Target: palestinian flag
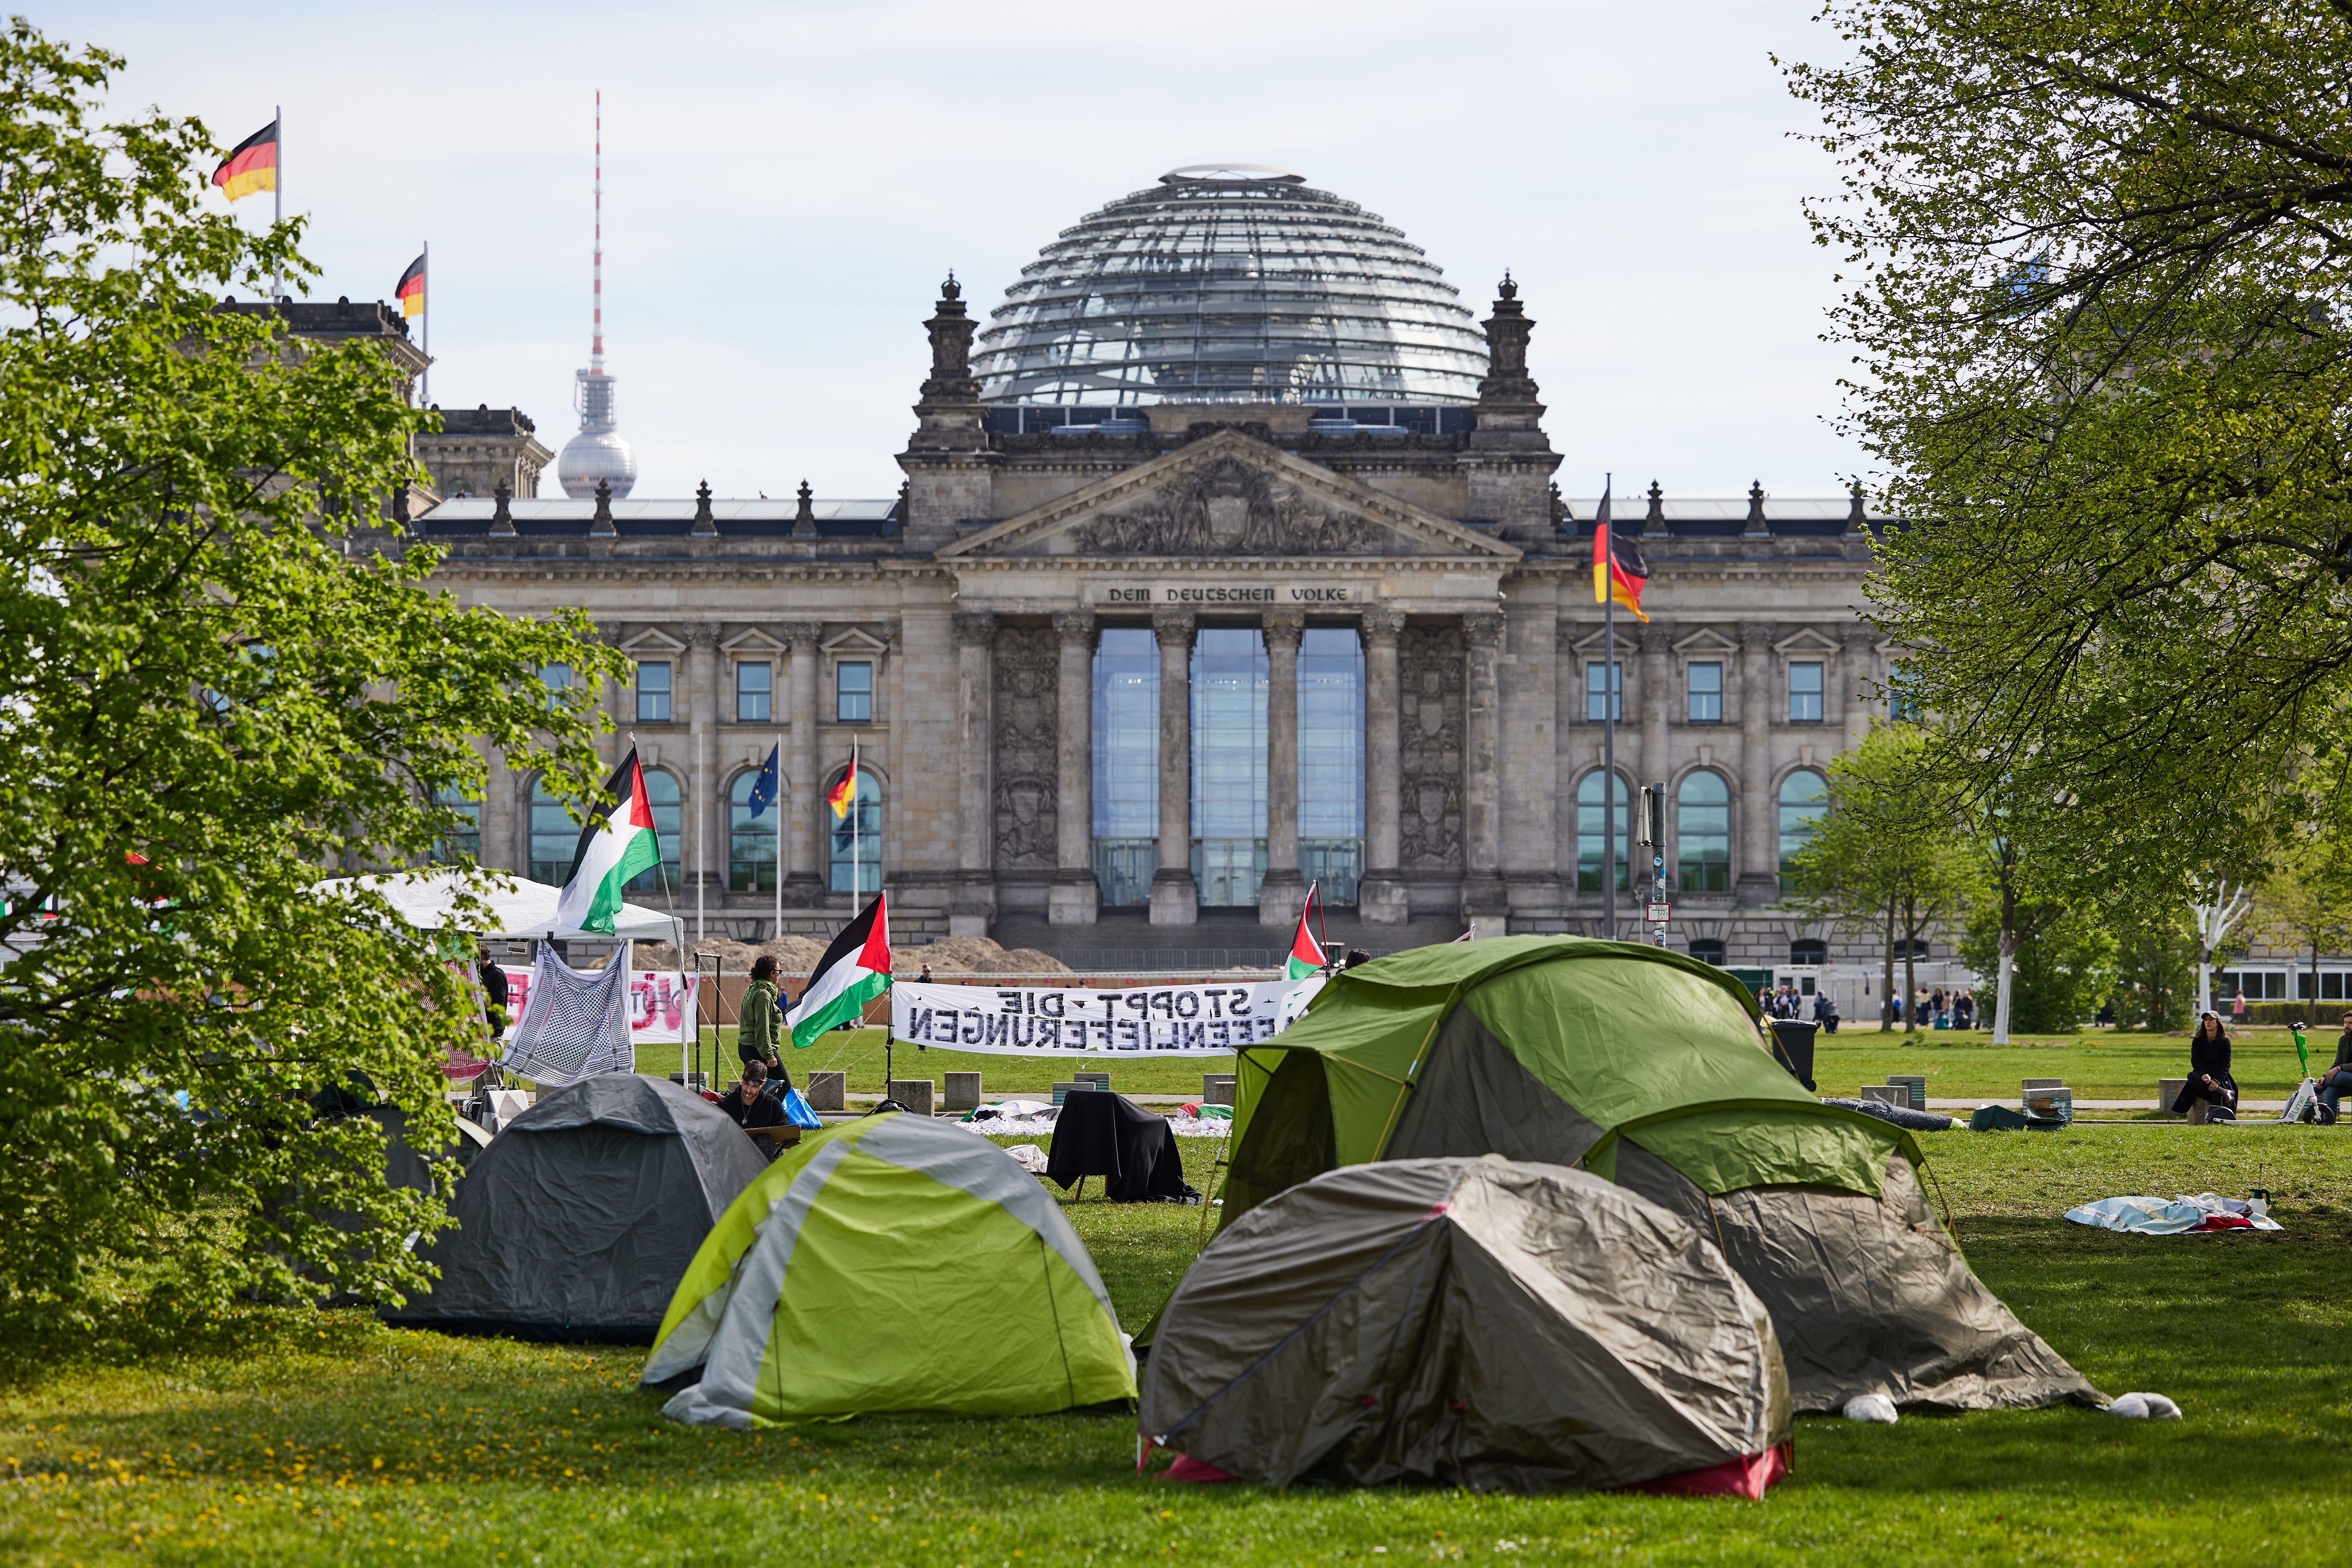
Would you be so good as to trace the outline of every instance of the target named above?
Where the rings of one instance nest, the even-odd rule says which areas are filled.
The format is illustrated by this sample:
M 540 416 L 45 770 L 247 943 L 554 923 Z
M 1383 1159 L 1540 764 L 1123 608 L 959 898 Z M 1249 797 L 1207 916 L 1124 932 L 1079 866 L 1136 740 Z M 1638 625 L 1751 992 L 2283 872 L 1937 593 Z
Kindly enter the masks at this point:
M 426 261 L 423 254 L 402 275 L 395 289 L 395 298 L 400 301 L 404 318 L 414 318 L 425 310 Z
M 1604 493 L 1596 514 L 1593 539 L 1593 576 L 1595 603 L 1607 603 L 1612 597 L 1644 623 L 1649 619 L 1639 603 L 1649 572 L 1646 561 L 1631 537 L 1622 535 L 1612 526 L 1610 498 Z
M 814 1044 L 825 1031 L 860 1016 L 866 1003 L 888 992 L 891 983 L 891 955 L 885 895 L 879 894 L 831 943 L 795 1005 L 786 1013 L 786 1024 L 797 1049 Z
M 632 879 L 661 863 L 657 835 L 636 751 L 633 748 L 604 787 L 602 796 L 614 804 L 590 817 L 578 840 L 574 859 L 558 901 L 558 921 L 565 927 L 612 935 L 624 901 L 623 889 Z
M 1325 972 L 1328 962 L 1324 952 L 1314 936 L 1309 923 L 1314 912 L 1318 883 L 1310 887 L 1286 966 L 1286 979 L 1295 981 Z
M 279 125 L 276 121 L 241 142 L 216 168 L 211 182 L 223 189 L 231 202 L 257 191 L 276 190 Z

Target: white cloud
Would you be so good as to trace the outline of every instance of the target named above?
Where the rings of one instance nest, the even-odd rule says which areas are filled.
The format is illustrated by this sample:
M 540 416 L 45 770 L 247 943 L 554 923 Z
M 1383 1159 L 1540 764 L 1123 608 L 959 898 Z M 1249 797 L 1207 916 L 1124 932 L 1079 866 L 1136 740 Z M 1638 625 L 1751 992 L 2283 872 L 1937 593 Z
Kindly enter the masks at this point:
M 1389 218 L 1432 256 L 1480 315 L 1507 265 L 1538 323 L 1532 356 L 1567 490 L 1590 493 L 1605 469 L 1679 493 L 1831 493 L 1859 457 L 1829 429 L 1843 354 L 1820 342 L 1832 258 L 1811 244 L 1798 202 L 1833 180 L 1769 59 L 1832 47 L 1794 0 L 1716 0 L 1637 8 L 1597 4 L 1311 5 L 1201 0 L 1180 10 L 875 0 L 845 5 L 406 5 L 399 9 L 248 4 L 230 29 L 212 11 L 175 5 L 81 4 L 55 31 L 128 56 L 117 100 L 199 114 L 226 146 L 286 106 L 287 198 L 307 215 L 324 297 L 383 298 L 422 239 L 433 241 L 436 401 L 520 405 L 554 447 L 571 433 L 571 379 L 587 353 L 591 90 L 605 92 L 606 343 L 646 495 L 685 494 L 706 475 L 721 493 L 786 493 L 804 475 L 822 496 L 889 495 L 927 356 L 921 323 L 950 266 L 982 316 L 1043 243 L 1085 213 L 1180 163 L 1223 158 L 1284 164 Z

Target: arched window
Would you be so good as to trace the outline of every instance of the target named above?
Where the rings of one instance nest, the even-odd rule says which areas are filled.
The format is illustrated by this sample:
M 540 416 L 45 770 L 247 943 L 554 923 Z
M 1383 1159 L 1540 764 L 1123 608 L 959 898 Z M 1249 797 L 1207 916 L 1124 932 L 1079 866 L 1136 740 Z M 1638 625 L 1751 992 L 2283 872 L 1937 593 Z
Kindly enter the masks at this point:
M 581 830 L 562 803 L 552 795 L 543 778 L 534 783 L 530 798 L 528 860 L 530 879 L 561 887 L 570 871 Z
M 1686 775 L 1679 786 L 1676 802 L 1678 887 L 1684 892 L 1725 892 L 1729 890 L 1729 792 L 1724 778 L 1711 771 L 1700 770 Z
M 829 890 L 836 892 L 872 893 L 880 891 L 882 842 L 879 785 L 873 774 L 859 769 L 854 809 L 835 818 L 829 805 L 823 809 L 829 834 L 830 859 Z M 840 779 L 828 781 L 828 792 Z
M 1588 773 L 1579 784 L 1577 797 L 1577 891 L 1596 893 L 1602 889 L 1604 850 L 1612 837 L 1616 845 L 1616 886 L 1620 891 L 1629 889 L 1626 842 L 1626 826 L 1630 788 L 1621 780 L 1617 787 L 1613 813 L 1605 800 L 1607 775 L 1599 771 Z
M 662 858 L 660 867 L 642 872 L 627 885 L 626 893 L 658 893 L 681 888 L 680 867 L 681 789 L 676 775 L 658 768 L 646 768 L 643 775 Z
M 1726 954 L 1726 946 L 1722 941 L 1715 939 L 1694 939 L 1689 943 L 1689 955 L 1701 962 L 1722 967 Z
M 1825 776 L 1813 769 L 1801 769 L 1790 773 L 1780 784 L 1778 797 L 1780 875 L 1783 891 L 1791 889 L 1796 873 L 1792 859 L 1817 833 L 1819 819 L 1827 808 L 1828 790 Z
M 733 891 L 774 892 L 779 877 L 777 824 L 784 807 L 781 801 L 756 816 L 751 815 L 751 795 L 761 775 L 761 769 L 750 768 L 736 776 L 729 792 L 729 889 Z
M 481 801 L 467 795 L 461 788 L 446 787 L 434 793 L 433 805 L 455 813 L 461 820 L 461 824 L 437 840 L 435 858 L 439 862 L 452 863 L 464 857 L 478 861 L 481 846 Z
M 1815 939 L 1796 939 L 1790 942 L 1789 962 L 1790 965 L 1819 967 L 1827 962 L 1827 946 L 1825 941 Z

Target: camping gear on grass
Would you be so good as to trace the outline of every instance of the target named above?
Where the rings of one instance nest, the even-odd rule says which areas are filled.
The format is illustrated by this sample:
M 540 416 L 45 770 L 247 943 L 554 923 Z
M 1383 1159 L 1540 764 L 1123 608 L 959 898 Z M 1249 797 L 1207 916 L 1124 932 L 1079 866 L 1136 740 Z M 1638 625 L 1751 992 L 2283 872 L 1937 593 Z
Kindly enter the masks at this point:
M 1105 1176 L 1105 1193 L 1114 1202 L 1181 1201 L 1197 1198 L 1200 1194 L 1184 1182 L 1180 1151 L 1167 1118 L 1146 1110 L 1122 1096 L 1089 1089 L 1070 1091 L 1054 1125 L 1046 1175 L 1066 1191 L 1088 1175 Z
M 385 1317 L 396 1325 L 537 1339 L 649 1342 L 672 1294 L 713 1222 L 765 1166 L 760 1152 L 731 1120 L 694 1093 L 660 1079 L 612 1072 L 542 1097 L 474 1156 L 454 1195 L 458 1227 L 418 1247 L 442 1271 L 436 1285 Z
M 1928 1208 L 1921 1184 L 1922 1152 L 1912 1132 L 1814 1100 L 1775 1061 L 1759 1032 L 1753 998 L 1727 973 L 1662 948 L 1578 938 L 1519 937 L 1412 949 L 1343 972 L 1289 1030 L 1238 1053 L 1240 1089 L 1223 1223 L 1229 1226 L 1258 1203 L 1327 1169 L 1376 1160 L 1497 1152 L 1510 1159 L 1581 1166 L 1663 1205 L 1713 1238 L 1772 1314 L 1798 1411 L 1835 1411 L 1860 1392 L 1955 1410 L 2100 1401 L 2096 1392 L 1978 1281 Z
M 1791 1406 L 1769 1314 L 1702 1232 L 1633 1193 L 1582 1172 L 1488 1156 L 1387 1162 L 1343 1167 L 1287 1189 L 1229 1226 L 1186 1275 L 1163 1313 L 1141 1384 L 1141 1431 L 1192 1461 L 1171 1479 L 1235 1477 L 1260 1483 L 1418 1484 L 1520 1492 L 1633 1486 L 1682 1477 L 1675 1489 L 1759 1493 L 1784 1470 Z
M 888 1113 L 839 1125 L 808 1139 L 761 1173 L 710 1232 L 672 1299 L 641 1378 L 646 1384 L 683 1387 L 664 1411 L 682 1422 L 743 1428 L 792 1418 L 899 1411 L 1031 1415 L 1134 1396 L 1134 1373 L 1109 1299 L 1082 1243 L 1039 1183 L 996 1145 L 954 1123 Z
M 2261 1202 L 2226 1198 L 2211 1193 L 2167 1199 L 2147 1195 L 2127 1195 L 2103 1199 L 2069 1210 L 2063 1217 L 2076 1224 L 2129 1233 L 2155 1235 L 2205 1234 L 2226 1230 L 2280 1230 L 2284 1227 L 2268 1216 L 2267 1194 Z

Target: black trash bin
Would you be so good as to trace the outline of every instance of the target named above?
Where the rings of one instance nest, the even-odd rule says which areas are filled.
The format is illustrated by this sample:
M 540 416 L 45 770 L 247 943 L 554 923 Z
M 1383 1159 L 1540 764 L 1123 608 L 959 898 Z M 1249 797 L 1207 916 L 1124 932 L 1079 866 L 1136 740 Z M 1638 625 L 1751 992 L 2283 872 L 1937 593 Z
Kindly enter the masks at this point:
M 1809 1091 L 1817 1089 L 1813 1073 L 1814 1047 L 1819 1024 L 1801 1020 L 1774 1019 L 1768 1024 L 1780 1048 L 1778 1053 L 1782 1063 Z

